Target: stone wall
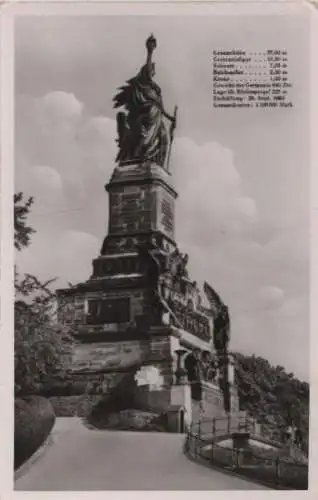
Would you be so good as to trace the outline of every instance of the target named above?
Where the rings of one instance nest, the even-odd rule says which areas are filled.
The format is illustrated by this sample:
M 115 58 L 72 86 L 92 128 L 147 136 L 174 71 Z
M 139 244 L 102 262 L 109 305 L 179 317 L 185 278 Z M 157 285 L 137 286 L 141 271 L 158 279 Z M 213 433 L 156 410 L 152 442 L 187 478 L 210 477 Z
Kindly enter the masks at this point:
M 150 165 L 144 166 L 134 166 L 128 169 L 124 168 L 115 169 L 107 189 L 109 193 L 109 234 L 113 235 L 118 234 L 138 232 L 150 230 L 160 230 L 174 240 L 174 201 L 177 195 L 171 185 L 171 176 L 163 169 L 154 163 Z
M 174 352 L 179 346 L 179 342 L 175 338 L 170 335 L 163 335 L 161 336 L 154 336 L 150 337 L 149 354 L 149 360 L 153 360 L 152 364 L 157 367 L 160 371 L 164 379 L 164 385 L 172 385 L 176 379 L 174 375 L 176 368 L 176 356 Z
M 95 291 L 77 291 L 72 294 L 64 294 L 61 289 L 58 300 L 58 321 L 72 327 L 72 332 L 74 335 L 84 331 L 90 333 L 94 333 L 97 327 L 99 332 L 119 332 L 126 331 L 129 326 L 133 325 L 136 320 L 146 312 L 149 299 L 148 295 L 144 289 L 138 289 L 134 290 L 120 290 L 104 292 L 99 290 Z M 101 309 L 107 307 L 111 306 L 113 311 L 109 318 L 105 318 L 101 319 Z M 108 285 L 112 283 L 112 278 L 116 278 L 115 274 L 107 281 Z M 124 319 L 122 312 L 124 307 L 127 318 Z M 110 259 L 115 263 L 120 264 L 120 260 Z M 117 276 L 125 277 L 124 273 Z M 119 274 L 124 272 L 118 269 Z M 125 300 L 127 304 L 123 305 Z M 127 275 L 127 277 L 135 275 Z M 114 319 L 110 319 L 113 315 Z
M 58 299 L 58 320 L 63 324 L 70 325 L 74 325 L 74 331 L 76 331 L 78 325 L 85 323 L 85 319 L 87 311 L 86 307 L 87 307 L 84 294 L 79 293 L 75 293 L 77 294 L 66 296 L 68 295 L 59 294 Z
M 219 417 L 224 416 L 225 412 L 224 413 L 223 396 L 222 392 L 218 386 L 207 382 L 203 382 L 202 385 L 202 398 L 204 405 L 204 418 L 211 419 L 214 417 Z
M 94 388 L 98 387 L 104 393 L 108 393 L 114 388 L 115 388 L 125 375 L 125 373 L 116 372 L 112 373 L 100 373 L 88 372 L 86 373 L 76 373 L 71 376 L 69 380 L 73 381 L 74 386 L 79 386 L 83 387 L 83 393 L 94 393 Z
M 173 240 L 174 238 L 175 214 L 175 197 L 161 185 L 156 186 L 157 208 L 157 228 L 163 233 Z
M 109 207 L 110 211 L 109 222 L 109 233 L 113 235 L 125 232 L 145 231 L 153 229 L 153 225 L 155 204 L 153 199 L 154 195 L 152 186 L 148 184 L 142 185 L 130 185 L 112 186 L 109 196 Z
M 173 425 L 171 422 L 171 431 L 176 431 L 178 426 L 177 422 L 179 410 L 184 410 L 184 421 L 186 426 L 190 426 L 192 419 L 192 414 L 191 393 L 189 385 L 168 386 L 164 387 L 158 390 L 151 390 L 147 387 L 141 387 L 136 391 L 135 400 L 138 406 L 146 410 L 161 413 L 165 413 L 168 415 L 168 419 L 177 419 Z
M 77 344 L 75 349 L 72 366 L 72 370 L 78 372 L 82 370 L 98 371 L 101 370 L 124 370 L 141 362 L 147 356 L 149 349 L 147 343 L 143 341 L 124 341 L 120 342 L 101 342 Z
M 156 335 L 146 340 L 117 341 L 111 342 L 80 343 L 76 345 L 73 360 L 71 367 L 72 372 L 76 373 L 76 377 L 85 377 L 87 372 L 96 373 L 101 371 L 105 371 L 105 377 L 113 371 L 122 373 L 145 363 L 152 364 L 157 367 L 165 377 L 165 383 L 173 383 L 173 374 L 175 367 L 175 361 L 174 350 L 178 348 L 178 344 L 174 342 L 175 339 L 168 335 Z
M 203 413 L 203 416 L 204 419 L 222 418 L 228 416 L 224 409 L 223 394 L 219 387 L 217 385 L 207 382 L 202 382 L 202 389 Z M 239 410 L 239 405 L 237 395 L 235 389 L 231 389 L 231 415 L 238 415 L 242 413 Z M 193 416 L 194 422 L 201 418 L 199 403 L 193 401 Z

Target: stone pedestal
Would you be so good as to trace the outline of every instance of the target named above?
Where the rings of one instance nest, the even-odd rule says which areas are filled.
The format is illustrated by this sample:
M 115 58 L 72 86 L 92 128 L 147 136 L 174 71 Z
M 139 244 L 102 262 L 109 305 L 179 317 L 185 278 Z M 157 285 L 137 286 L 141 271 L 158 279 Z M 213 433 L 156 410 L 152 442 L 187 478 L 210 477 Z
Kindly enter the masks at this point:
M 125 167 L 116 167 L 106 189 L 109 194 L 109 216 L 108 233 L 105 238 L 99 256 L 93 260 L 93 272 L 88 280 L 74 287 L 58 291 L 59 315 L 60 321 L 72 326 L 74 336 L 81 342 L 138 340 L 149 337 L 150 326 L 162 326 L 162 311 L 159 306 L 157 294 L 158 280 L 158 263 L 164 269 L 167 256 L 177 248 L 174 238 L 174 204 L 177 194 L 172 186 L 171 175 L 158 165 L 147 163 Z M 153 260 L 150 253 L 153 249 L 156 255 Z
M 172 177 L 164 168 L 150 162 L 126 166 L 116 166 L 106 189 L 109 195 L 109 217 L 108 230 L 99 255 L 93 260 L 92 273 L 88 280 L 73 287 L 58 291 L 58 320 L 70 327 L 77 342 L 73 361 L 69 370 L 75 376 L 89 381 L 105 375 L 110 386 L 116 385 L 119 375 L 137 370 L 142 366 L 151 365 L 158 369 L 164 388 L 156 393 L 150 391 L 148 397 L 150 403 L 156 407 L 168 409 L 172 404 L 185 408 L 185 418 L 188 424 L 191 420 L 190 388 L 186 384 L 181 355 L 186 350 L 200 349 L 210 351 L 213 345 L 213 323 L 211 313 L 202 306 L 202 297 L 195 281 L 191 280 L 187 269 L 188 255 L 180 253 L 175 240 L 175 202 L 177 195 L 172 183 Z M 211 402 L 207 395 L 207 403 L 219 408 L 222 404 L 218 393 L 218 402 Z M 216 411 L 210 411 L 211 417 L 215 415 Z

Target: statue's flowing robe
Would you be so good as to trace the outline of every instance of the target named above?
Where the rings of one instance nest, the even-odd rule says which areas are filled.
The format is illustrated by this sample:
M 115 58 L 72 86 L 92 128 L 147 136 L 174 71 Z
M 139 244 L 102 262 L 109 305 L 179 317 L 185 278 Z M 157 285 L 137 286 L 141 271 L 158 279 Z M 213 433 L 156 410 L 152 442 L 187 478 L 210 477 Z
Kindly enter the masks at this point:
M 159 158 L 163 162 L 166 154 L 168 141 L 168 133 L 163 118 L 163 107 L 160 87 L 150 79 L 144 78 L 141 72 L 139 75 L 128 81 L 126 86 L 122 87 L 120 92 L 114 98 L 116 108 L 124 106 L 128 112 L 126 119 L 126 123 L 121 133 L 120 148 L 117 159 L 120 162 Z

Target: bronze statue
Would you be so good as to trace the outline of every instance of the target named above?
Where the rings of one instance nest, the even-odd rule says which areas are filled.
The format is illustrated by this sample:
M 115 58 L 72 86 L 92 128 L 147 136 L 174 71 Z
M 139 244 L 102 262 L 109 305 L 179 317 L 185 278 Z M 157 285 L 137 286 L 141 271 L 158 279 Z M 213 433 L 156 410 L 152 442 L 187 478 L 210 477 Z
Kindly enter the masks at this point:
M 216 350 L 219 354 L 226 354 L 228 349 L 228 345 L 230 340 L 230 320 L 229 311 L 228 307 L 224 304 L 219 296 L 211 286 L 206 282 L 204 284 L 204 291 L 206 295 L 210 305 L 210 309 L 212 313 L 213 317 L 214 329 L 214 346 Z
M 146 42 L 147 56 L 146 63 L 135 77 L 127 81 L 126 85 L 120 88 L 119 92 L 113 99 L 115 108 L 122 108 L 126 110 L 117 112 L 117 123 L 119 151 L 116 160 L 121 165 L 138 163 L 150 160 L 163 167 L 167 167 L 176 120 L 176 108 L 173 116 L 169 115 L 164 109 L 160 86 L 153 79 L 155 72 L 155 65 L 152 61 L 152 55 L 157 45 L 155 37 L 151 35 Z M 170 132 L 164 119 L 171 121 Z

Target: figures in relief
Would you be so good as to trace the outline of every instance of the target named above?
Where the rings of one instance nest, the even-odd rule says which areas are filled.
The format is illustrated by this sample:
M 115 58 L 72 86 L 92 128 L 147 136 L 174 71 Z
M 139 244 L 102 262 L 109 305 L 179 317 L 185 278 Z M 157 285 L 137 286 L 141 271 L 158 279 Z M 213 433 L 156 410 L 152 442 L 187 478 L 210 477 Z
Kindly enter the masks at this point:
M 176 123 L 176 109 L 173 116 L 167 113 L 164 108 L 160 87 L 153 79 L 155 72 L 155 65 L 152 61 L 152 56 L 157 44 L 153 34 L 146 41 L 147 56 L 146 63 L 135 77 L 127 81 L 126 85 L 120 88 L 118 93 L 114 98 L 114 108 L 125 108 L 117 113 L 117 125 L 119 150 L 116 161 L 121 165 L 138 163 L 150 160 L 164 167 L 166 166 L 170 150 L 173 133 Z M 170 131 L 165 121 L 165 118 L 170 121 Z

